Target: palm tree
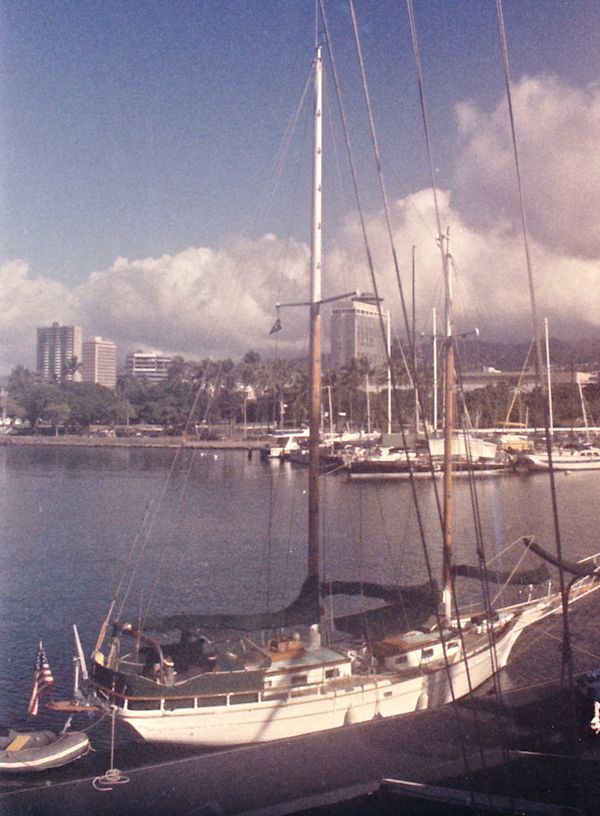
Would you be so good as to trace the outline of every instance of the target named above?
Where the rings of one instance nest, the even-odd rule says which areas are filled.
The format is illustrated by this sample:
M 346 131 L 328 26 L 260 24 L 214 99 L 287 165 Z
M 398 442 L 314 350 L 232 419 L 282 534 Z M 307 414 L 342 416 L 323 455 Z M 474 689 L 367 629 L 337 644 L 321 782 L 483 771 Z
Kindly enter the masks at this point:
M 247 431 L 247 417 L 248 387 L 252 389 L 256 400 L 255 388 L 257 377 L 258 367 L 260 363 L 260 355 L 256 352 L 251 350 L 246 353 L 241 361 L 236 367 L 236 371 L 237 377 L 241 380 L 243 392 L 243 435 L 246 439 Z
M 362 357 L 358 358 L 354 358 L 348 365 L 343 367 L 340 373 L 341 384 L 347 389 L 348 393 L 350 420 L 350 424 L 354 425 L 354 410 L 355 404 L 360 398 L 363 386 L 364 386 L 366 398 L 366 408 L 361 419 L 361 424 L 364 424 L 364 418 L 370 425 L 369 408 L 369 377 L 372 377 L 374 371 L 367 357 Z
M 68 358 L 63 365 L 62 376 L 62 382 L 66 381 L 70 382 L 76 380 L 76 376 L 79 372 L 82 366 L 82 364 L 75 355 Z

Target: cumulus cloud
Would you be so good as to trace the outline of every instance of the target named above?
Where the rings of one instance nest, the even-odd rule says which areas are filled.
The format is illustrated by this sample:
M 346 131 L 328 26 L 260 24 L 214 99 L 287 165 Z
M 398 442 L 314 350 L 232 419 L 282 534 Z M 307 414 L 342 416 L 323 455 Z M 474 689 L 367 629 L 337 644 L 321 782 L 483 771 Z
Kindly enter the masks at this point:
M 308 248 L 302 244 L 282 241 L 268 235 L 255 241 L 238 240 L 219 250 L 204 247 L 190 248 L 176 255 L 134 260 L 119 258 L 107 269 L 95 272 L 83 283 L 71 289 L 42 277 L 32 277 L 25 262 L 8 262 L 0 268 L 3 298 L 0 337 L 2 341 L 1 367 L 5 372 L 18 362 L 34 366 L 36 326 L 47 325 L 54 321 L 83 326 L 84 338 L 100 335 L 116 342 L 121 353 L 139 348 L 153 348 L 197 359 L 207 356 L 240 356 L 252 347 L 267 353 L 277 347 L 281 354 L 304 353 L 297 314 L 286 320 L 290 329 L 269 342 L 269 330 L 275 319 L 276 292 L 283 292 L 286 300 L 306 299 L 305 277 L 308 264 Z
M 31 278 L 28 265 L 24 260 L 6 261 L 0 268 L 0 372 L 6 372 L 13 364 L 22 363 L 29 365 L 35 362 L 36 327 L 48 323 L 49 315 L 52 315 L 50 322 L 57 320 L 61 322 L 67 321 L 74 312 L 75 300 L 74 294 L 61 284 L 44 277 Z
M 600 204 L 600 86 L 596 84 L 577 89 L 556 76 L 523 77 L 513 88 L 513 105 L 528 224 L 532 236 L 542 245 L 564 255 L 597 258 L 600 253 L 600 234 L 596 220 Z M 506 102 L 502 99 L 491 112 L 485 112 L 469 101 L 459 104 L 456 109 L 460 142 L 460 150 L 455 177 L 460 205 L 473 224 L 489 226 L 504 221 L 515 227 L 519 214 L 512 144 Z
M 304 309 L 285 309 L 281 315 L 284 331 L 269 338 L 276 301 L 304 301 L 308 293 L 309 248 L 303 243 L 266 235 L 256 239 L 235 239 L 220 247 L 192 247 L 174 255 L 130 260 L 118 257 L 109 268 L 94 272 L 84 283 L 70 288 L 47 278 L 32 276 L 25 261 L 9 261 L 0 268 L 0 372 L 5 373 L 18 362 L 35 366 L 35 327 L 56 321 L 82 325 L 85 337 L 100 334 L 116 342 L 121 353 L 138 348 L 154 348 L 192 358 L 232 356 L 237 359 L 252 347 L 266 356 L 306 353 L 306 314 Z M 514 102 L 540 317 L 549 316 L 552 334 L 566 338 L 600 326 L 600 233 L 594 224 L 600 200 L 600 87 L 574 88 L 554 77 L 523 78 L 514 88 Z M 460 143 L 453 192 L 438 191 L 442 229 L 450 228 L 450 250 L 455 263 L 455 315 L 460 331 L 479 325 L 484 337 L 524 340 L 531 336 L 529 293 L 516 196 L 512 150 L 505 106 L 501 101 L 488 113 L 465 101 L 456 108 Z M 411 297 L 411 247 L 417 246 L 417 304 L 420 327 L 428 331 L 432 306 L 442 306 L 441 268 L 432 190 L 422 190 L 393 202 L 391 212 L 395 244 L 408 303 Z M 337 235 L 328 237 L 323 292 L 325 297 L 358 288 L 370 292 L 373 288 L 357 216 L 349 215 Z M 379 290 L 399 327 L 401 314 L 395 271 L 382 212 L 367 215 L 367 229 Z

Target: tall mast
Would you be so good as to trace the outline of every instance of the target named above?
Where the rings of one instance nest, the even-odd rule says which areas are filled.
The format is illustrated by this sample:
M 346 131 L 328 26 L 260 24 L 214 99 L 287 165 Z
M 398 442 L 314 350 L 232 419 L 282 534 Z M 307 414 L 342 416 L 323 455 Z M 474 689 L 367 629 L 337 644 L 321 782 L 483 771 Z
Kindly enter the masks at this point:
M 452 450 L 454 415 L 454 345 L 452 321 L 452 290 L 450 272 L 448 245 L 449 240 L 447 235 L 442 249 L 443 271 L 445 282 L 445 305 L 446 331 L 444 353 L 444 483 L 443 498 L 443 573 L 442 580 L 443 584 L 442 597 L 443 613 L 447 620 L 451 617 L 452 575 L 451 575 L 452 557 Z
M 309 389 L 310 415 L 308 505 L 309 520 L 308 525 L 308 576 L 318 579 L 320 574 L 319 563 L 319 546 L 320 530 L 319 507 L 319 453 L 321 406 L 321 319 L 320 314 L 321 286 L 322 238 L 321 228 L 322 206 L 322 67 L 321 46 L 316 46 L 314 91 L 315 95 L 313 145 L 313 182 L 311 246 L 310 305 Z

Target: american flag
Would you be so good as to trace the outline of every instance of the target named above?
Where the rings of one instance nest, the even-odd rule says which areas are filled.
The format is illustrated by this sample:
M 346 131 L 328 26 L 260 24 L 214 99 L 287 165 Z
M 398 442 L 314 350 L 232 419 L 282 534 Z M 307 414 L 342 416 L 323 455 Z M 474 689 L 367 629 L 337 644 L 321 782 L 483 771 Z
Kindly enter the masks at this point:
M 42 641 L 40 641 L 34 669 L 33 681 L 33 685 L 28 708 L 28 713 L 35 717 L 38 713 L 38 709 L 39 699 L 42 693 L 54 684 L 54 680 L 43 646 Z

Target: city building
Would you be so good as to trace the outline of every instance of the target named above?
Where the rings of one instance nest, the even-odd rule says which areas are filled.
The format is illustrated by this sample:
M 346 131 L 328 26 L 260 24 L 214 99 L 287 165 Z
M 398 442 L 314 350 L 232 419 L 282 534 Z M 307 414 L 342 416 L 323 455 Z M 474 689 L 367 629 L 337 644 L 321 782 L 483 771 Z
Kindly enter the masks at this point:
M 350 364 L 355 359 L 366 358 L 371 366 L 375 367 L 387 364 L 386 345 L 382 336 L 378 307 L 371 299 L 363 299 L 357 297 L 332 309 L 331 316 L 331 368 L 339 369 Z M 389 339 L 390 325 L 390 311 L 383 311 L 383 318 L 387 336 Z
M 144 378 L 151 383 L 157 383 L 167 379 L 170 366 L 172 361 L 172 357 L 156 351 L 152 352 L 137 351 L 127 355 L 126 362 L 126 373 L 137 378 Z
M 96 383 L 111 389 L 115 389 L 116 383 L 117 362 L 116 347 L 114 343 L 97 335 L 93 340 L 84 342 L 82 348 L 82 378 L 84 382 Z
M 82 337 L 81 326 L 62 326 L 55 322 L 49 327 L 37 327 L 37 371 L 45 382 L 63 383 L 69 381 L 81 382 L 81 374 L 78 367 L 82 361 Z

